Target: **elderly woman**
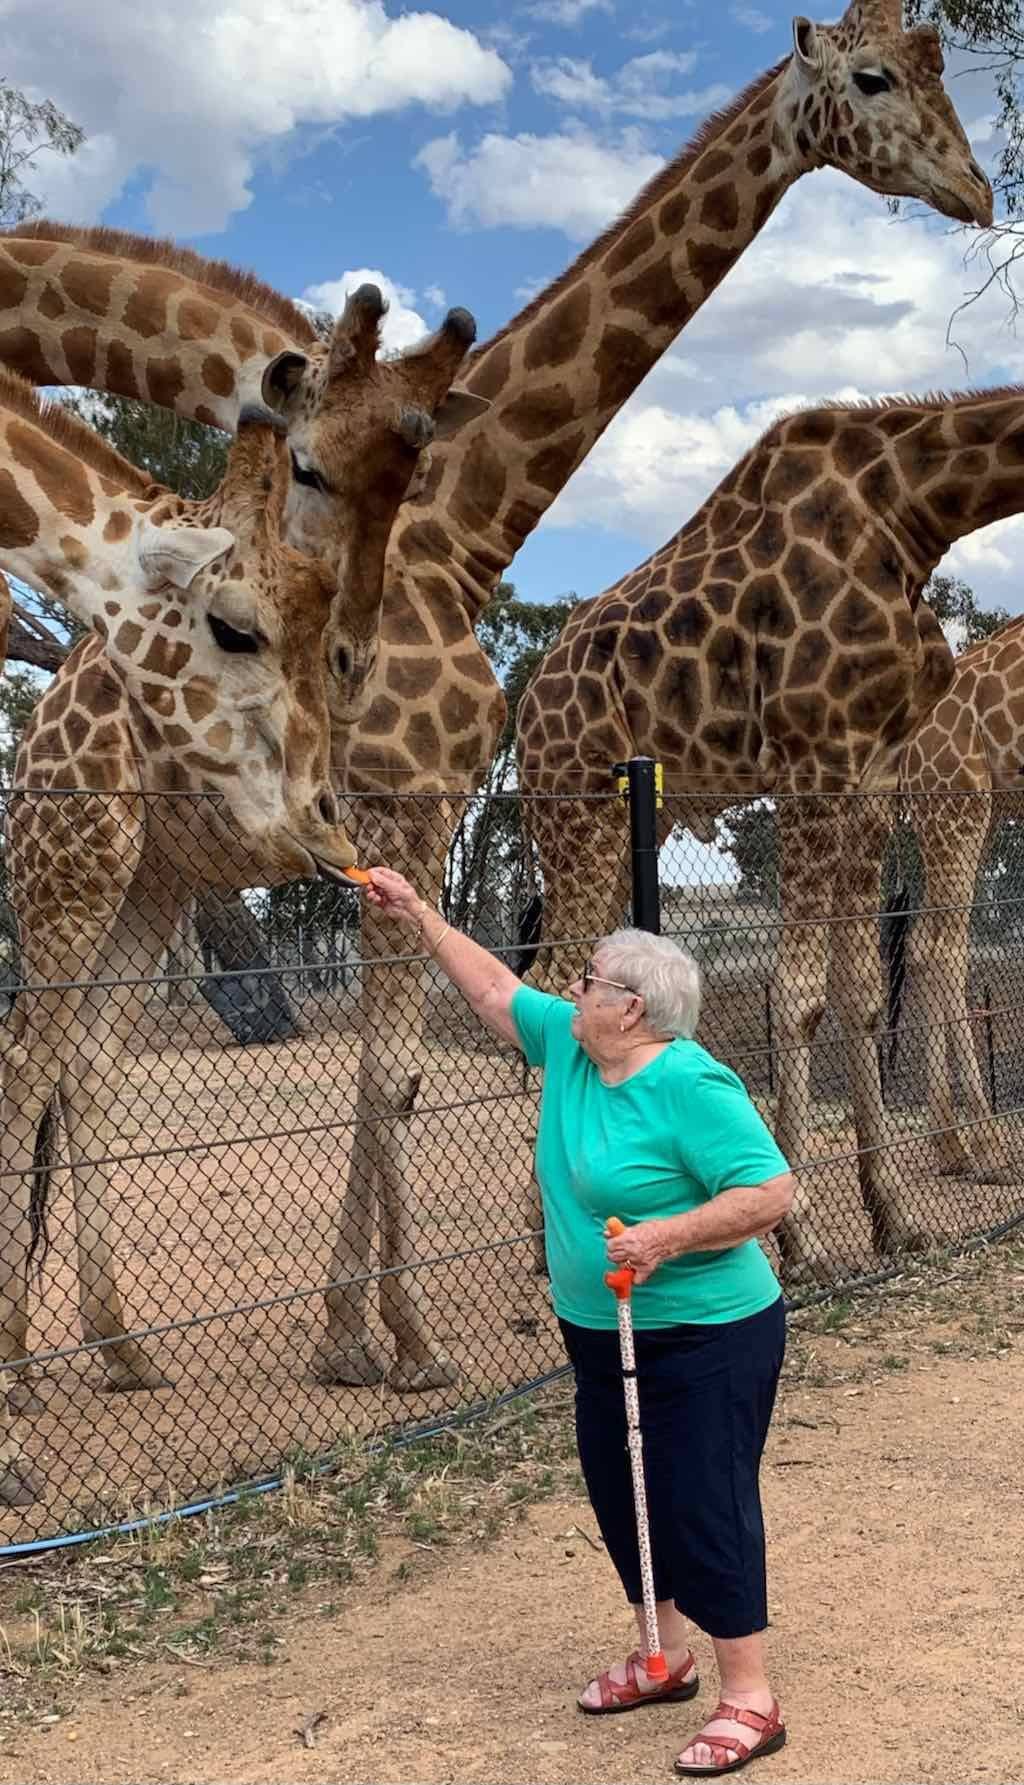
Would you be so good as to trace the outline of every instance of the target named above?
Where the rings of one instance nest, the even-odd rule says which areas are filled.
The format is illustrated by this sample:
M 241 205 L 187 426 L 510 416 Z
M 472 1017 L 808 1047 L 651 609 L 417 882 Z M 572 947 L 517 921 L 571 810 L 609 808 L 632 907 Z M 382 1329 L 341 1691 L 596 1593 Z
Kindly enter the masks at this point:
M 779 1285 L 758 1243 L 788 1210 L 795 1185 L 785 1162 L 738 1077 L 694 1041 L 700 1001 L 699 969 L 673 942 L 640 931 L 620 930 L 597 945 L 565 1000 L 525 987 L 503 964 L 428 908 L 399 873 L 371 869 L 370 900 L 411 927 L 486 1026 L 545 1069 L 535 1163 L 542 1194 L 552 1299 L 575 1375 L 578 1448 L 588 1491 L 604 1539 L 643 1636 L 641 1579 L 628 1457 L 615 1306 L 602 1278 L 609 1262 L 633 1266 L 637 1374 L 660 1634 L 670 1679 L 659 1687 L 646 1676 L 640 1649 L 590 1682 L 577 1701 L 581 1710 L 600 1715 L 693 1698 L 699 1685 L 686 1619 L 710 1635 L 720 1678 L 720 1701 L 674 1764 L 681 1775 L 714 1776 L 783 1747 L 786 1732 L 765 1669 L 761 1634 L 767 1622 L 764 1538 L 758 1476 L 784 1351 L 784 1317 Z M 627 1231 L 605 1243 L 605 1222 L 616 1214 Z

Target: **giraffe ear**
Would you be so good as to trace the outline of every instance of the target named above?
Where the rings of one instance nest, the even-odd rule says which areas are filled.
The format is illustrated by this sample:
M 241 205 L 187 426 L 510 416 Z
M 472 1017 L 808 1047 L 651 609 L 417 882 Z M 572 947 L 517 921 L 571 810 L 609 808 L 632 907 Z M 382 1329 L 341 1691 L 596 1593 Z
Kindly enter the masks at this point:
M 821 63 L 821 52 L 817 29 L 814 23 L 806 17 L 799 15 L 793 19 L 793 32 L 794 54 L 798 65 L 808 74 L 815 73 L 819 70 Z
M 302 381 L 309 363 L 307 356 L 292 350 L 284 350 L 268 362 L 262 377 L 261 390 L 263 401 L 270 410 L 279 411 L 284 410 Z
M 179 526 L 156 526 L 145 519 L 140 536 L 138 550 L 140 564 L 148 585 L 155 588 L 168 582 L 182 590 L 187 590 L 200 572 L 235 548 L 235 536 L 222 527 L 198 528 Z
M 435 412 L 434 438 L 438 440 L 449 439 L 468 423 L 485 413 L 492 407 L 490 401 L 474 394 L 462 387 L 453 386 Z

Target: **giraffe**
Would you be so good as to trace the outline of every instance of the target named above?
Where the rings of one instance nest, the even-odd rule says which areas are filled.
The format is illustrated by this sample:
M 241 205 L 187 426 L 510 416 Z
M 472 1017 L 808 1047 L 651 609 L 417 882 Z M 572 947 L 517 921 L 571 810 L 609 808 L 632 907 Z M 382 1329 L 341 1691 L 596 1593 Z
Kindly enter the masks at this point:
M 882 1254 L 920 1238 L 899 1207 L 899 1177 L 884 1151 L 884 1119 L 877 1073 L 874 1031 L 884 1005 L 876 932 L 881 859 L 889 827 L 883 801 L 829 798 L 896 786 L 902 752 L 931 713 L 943 732 L 952 708 L 953 657 L 919 592 L 950 545 L 973 530 L 1024 508 L 1024 390 L 1002 390 L 801 411 L 773 425 L 676 536 L 610 590 L 577 608 L 523 695 L 518 722 L 519 782 L 543 869 L 549 935 L 589 939 L 613 927 L 627 899 L 625 818 L 616 803 L 530 802 L 530 795 L 607 790 L 610 763 L 639 753 L 661 760 L 668 790 L 661 819 L 663 839 L 677 822 L 711 841 L 714 817 L 741 794 L 771 794 L 778 802 L 782 923 L 772 1002 L 780 1074 L 775 1133 L 787 1158 L 803 1159 L 810 1115 L 809 1046 L 825 1005 L 828 961 L 846 1041 L 863 1195 L 876 1247 Z M 785 1263 L 828 1275 L 833 1265 L 811 1218 L 805 1189 L 781 1234 Z M 550 990 L 557 982 L 550 948 L 533 976 Z M 840 910 L 865 921 L 827 925 Z M 949 968 L 934 950 L 937 973 Z
M 0 1365 L 17 1368 L 27 1336 L 25 1242 L 45 1214 L 45 1173 L 32 1193 L 38 1127 L 57 1086 L 76 1163 L 75 1190 L 81 1317 L 85 1339 L 105 1341 L 102 1355 L 113 1386 L 153 1385 L 163 1379 L 125 1330 L 114 1274 L 106 1199 L 112 1133 L 105 1111 L 123 1076 L 123 1043 L 139 1020 L 146 970 L 153 971 L 196 887 L 244 888 L 322 872 L 341 878 L 355 860 L 331 785 L 323 634 L 352 553 L 342 536 L 331 568 L 281 542 L 290 470 L 279 418 L 264 410 L 242 410 L 224 481 L 212 497 L 192 503 L 158 487 L 58 404 L 45 406 L 16 373 L 0 373 L 0 564 L 60 600 L 92 629 L 38 703 L 24 735 L 9 819 L 9 864 L 25 977 L 3 1066 L 0 1156 Z M 408 364 L 376 361 L 383 304 L 375 287 L 353 294 L 335 333 L 334 350 L 349 344 L 347 463 L 339 455 L 360 563 L 354 581 L 358 605 L 374 573 L 380 589 L 390 525 L 418 464 L 409 440 L 428 436 L 431 404 L 440 404 L 464 349 L 457 331 L 443 331 Z M 0 1432 L 0 1504 L 25 1504 L 41 1491 L 8 1423 L 5 1397 Z M 219 805 L 180 796 L 221 794 Z M 68 811 L 64 789 L 83 792 Z M 83 978 L 108 980 L 83 993 Z
M 104 228 L 84 229 L 38 220 L 0 238 L 0 362 L 40 386 L 75 384 L 160 404 L 183 416 L 233 433 L 245 407 L 259 404 L 280 414 L 286 424 L 290 465 L 284 521 L 287 543 L 336 565 L 343 541 L 347 557 L 325 639 L 331 683 L 332 710 L 339 724 L 352 723 L 366 708 L 378 650 L 380 586 L 376 545 L 368 549 L 361 534 L 378 526 L 373 507 L 390 516 L 390 482 L 405 469 L 391 464 L 372 502 L 373 467 L 349 490 L 352 341 L 343 314 L 323 341 L 303 311 L 252 276 L 175 246 Z M 451 382 L 477 331 L 469 311 L 450 309 L 438 333 L 374 371 L 403 419 L 408 453 L 416 462 L 417 479 L 403 478 L 406 495 L 415 490 L 427 467 L 422 450 L 486 411 L 488 403 Z M 361 287 L 378 306 L 385 308 L 376 286 Z
M 794 20 L 792 53 L 752 84 L 645 187 L 628 211 L 469 361 L 463 386 L 491 408 L 436 445 L 423 489 L 394 535 L 389 558 L 375 695 L 364 720 L 331 736 L 335 786 L 364 798 L 345 809 L 364 856 L 408 865 L 424 898 L 437 899 L 450 830 L 460 802 L 482 779 L 504 716 L 503 696 L 472 629 L 502 572 L 639 383 L 748 247 L 796 179 L 828 164 L 878 192 L 913 195 L 959 221 L 991 222 L 993 197 L 942 85 L 942 55 L 932 29 L 902 30 L 900 0 L 853 0 L 837 26 Z M 184 304 L 186 281 L 199 278 L 238 306 L 237 278 L 179 250 L 41 223 L 0 245 L 0 355 L 34 377 L 90 383 L 162 400 L 191 415 L 214 339 L 192 309 L 172 340 L 164 306 L 146 320 L 159 352 L 134 333 L 142 280 L 159 272 Z M 374 912 L 364 914 L 364 954 L 387 964 L 365 971 L 358 1112 L 331 1278 L 347 1278 L 367 1271 L 378 1211 L 383 1262 L 402 1249 L 411 1211 L 404 1149 L 419 1076 L 398 1065 L 390 1042 L 396 1032 L 417 1033 L 423 1006 L 422 964 L 386 962 L 395 944 Z M 327 1329 L 316 1367 L 325 1381 L 373 1385 L 386 1373 L 388 1359 L 368 1331 L 365 1293 L 328 1292 Z M 431 1338 L 411 1284 L 391 1275 L 380 1281 L 381 1310 L 397 1347 L 396 1385 L 423 1388 L 452 1379 Z M 92 252 L 106 259 L 111 300 L 96 292 L 93 311 L 76 310 L 63 267 Z M 216 335 L 216 351 L 237 383 L 242 367 L 230 322 Z M 296 355 L 278 363 L 278 385 L 311 353 L 309 342 L 280 350 L 268 338 L 263 350 Z M 17 252 L 15 299 L 4 307 L 4 251 Z M 439 800 L 432 811 L 387 796 L 397 793 Z M 277 297 L 262 326 L 283 326 Z M 280 397 L 271 377 L 260 384 L 265 401 Z
M 1016 619 L 956 658 L 953 685 L 902 754 L 898 781 L 918 843 L 925 875 L 925 907 L 911 933 L 908 952 L 919 997 L 920 1021 L 925 1027 L 926 1127 L 941 1175 L 990 1182 L 1015 1181 L 1019 1174 L 1011 1165 L 993 1124 L 970 1028 L 968 997 L 970 927 L 977 877 L 991 832 L 1002 819 L 1020 816 L 1021 758 L 1024 745 L 1024 619 Z M 967 1138 L 958 1132 L 953 1092 L 958 1075 L 967 1108 Z M 991 465 L 993 441 L 983 442 Z
M 6 658 L 10 623 L 13 609 L 11 590 L 6 578 L 0 573 L 0 666 Z

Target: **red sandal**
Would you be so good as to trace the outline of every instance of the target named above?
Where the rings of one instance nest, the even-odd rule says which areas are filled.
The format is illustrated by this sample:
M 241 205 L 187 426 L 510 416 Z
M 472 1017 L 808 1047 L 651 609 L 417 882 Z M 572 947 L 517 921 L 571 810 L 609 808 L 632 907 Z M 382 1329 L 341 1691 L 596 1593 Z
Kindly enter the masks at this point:
M 626 1660 L 626 1680 L 620 1684 L 612 1681 L 607 1670 L 596 1677 L 602 1699 L 599 1705 L 584 1704 L 577 1700 L 577 1708 L 584 1713 L 597 1715 L 619 1713 L 651 1704 L 684 1702 L 695 1697 L 700 1689 L 694 1655 L 689 1650 L 683 1664 L 669 1675 L 665 1684 L 652 1690 L 642 1690 L 638 1684 L 637 1664 L 644 1661 L 640 1651 L 636 1649 Z M 684 1679 L 691 1669 L 695 1670 L 692 1679 Z
M 681 1776 L 712 1777 L 737 1771 L 755 1759 L 776 1752 L 786 1744 L 786 1734 L 777 1700 L 773 1702 L 770 1712 L 765 1714 L 720 1702 L 704 1726 L 718 1719 L 728 1719 L 760 1732 L 757 1742 L 748 1744 L 737 1738 L 714 1738 L 701 1732 L 689 1742 L 683 1752 L 699 1742 L 711 1750 L 713 1758 L 712 1765 L 683 1764 L 678 1758 L 674 1764 L 675 1773 Z

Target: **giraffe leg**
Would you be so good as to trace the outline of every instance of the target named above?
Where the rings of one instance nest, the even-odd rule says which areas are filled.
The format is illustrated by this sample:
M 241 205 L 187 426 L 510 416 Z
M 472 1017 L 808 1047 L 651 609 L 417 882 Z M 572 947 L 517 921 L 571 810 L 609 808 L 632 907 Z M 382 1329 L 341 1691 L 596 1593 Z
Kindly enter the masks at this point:
M 843 911 L 833 933 L 830 992 L 843 1029 L 846 1067 L 858 1144 L 858 1171 L 862 1198 L 870 1223 L 874 1248 L 881 1257 L 900 1249 L 921 1249 L 931 1238 L 905 1210 L 907 1169 L 905 1150 L 892 1146 L 878 1066 L 878 1037 L 886 1006 L 878 934 L 881 871 L 892 819 L 889 801 L 882 794 L 843 800 L 842 833 Z
M 166 1387 L 169 1380 L 140 1345 L 128 1336 L 115 1273 L 108 1189 L 115 1168 L 105 1161 L 116 1151 L 116 1126 L 110 1117 L 125 1079 L 125 1041 L 138 1025 L 150 990 L 144 983 L 89 989 L 80 1011 L 81 1040 L 61 1077 L 61 1099 L 73 1176 L 77 1242 L 81 1328 L 84 1342 L 102 1342 L 100 1356 L 109 1390 L 125 1391 Z M 154 974 L 174 930 L 181 903 L 170 881 L 166 888 L 148 894 L 135 887 L 126 899 L 102 950 L 96 976 L 108 980 L 142 981 Z
M 773 1030 L 778 1070 L 775 1134 L 780 1148 L 795 1170 L 797 1186 L 791 1211 L 777 1230 L 781 1260 L 785 1276 L 808 1275 L 827 1280 L 835 1273 L 831 1251 L 820 1229 L 821 1217 L 812 1211 L 812 1199 L 800 1169 L 807 1160 L 812 1127 L 810 1047 L 826 1006 L 829 948 L 829 923 L 840 865 L 841 835 L 834 801 L 810 795 L 780 798 L 777 810 L 780 863 L 781 932 L 772 989 Z
M 968 993 L 971 917 L 975 888 L 991 824 L 991 800 L 976 794 L 931 799 L 915 818 L 926 881 L 925 908 L 916 925 L 909 945 L 921 1022 L 925 1024 L 926 1122 L 940 1174 L 986 1181 L 1010 1181 L 1014 1173 L 993 1123 L 969 1020 Z M 958 1080 L 971 1124 L 965 1135 L 958 1132 L 953 1088 Z
M 329 1289 L 326 1296 L 327 1334 L 317 1353 L 314 1369 L 320 1380 L 362 1386 L 379 1382 L 385 1374 L 402 1391 L 451 1384 L 457 1377 L 457 1368 L 431 1337 L 425 1304 L 413 1266 L 420 1253 L 407 1160 L 409 1124 L 419 1087 L 424 1005 L 424 962 L 416 959 L 389 965 L 387 956 L 413 946 L 403 937 L 395 947 L 395 932 L 367 905 L 362 913 L 363 955 L 381 966 L 364 966 L 361 1010 L 362 1040 L 351 1157 L 330 1269 L 331 1281 L 366 1277 L 371 1268 L 374 1219 L 379 1215 L 381 1268 L 390 1273 L 380 1280 L 380 1311 L 396 1343 L 396 1362 L 389 1370 L 387 1354 L 368 1328 L 369 1281 Z M 427 902 L 437 901 L 449 826 L 447 812 L 426 801 L 421 815 L 410 804 L 384 820 L 363 813 L 360 852 L 366 859 L 397 863 Z
M 119 801 L 115 812 L 109 800 L 51 798 L 44 793 L 13 797 L 7 821 L 12 900 L 18 919 L 24 980 L 4 1050 L 0 1142 L 0 1362 L 0 1384 L 6 1383 L 27 1352 L 27 1259 L 34 1210 L 45 1179 L 35 1172 L 35 1145 L 39 1126 L 68 1058 L 81 1038 L 82 982 L 93 972 L 104 936 L 118 909 L 141 848 L 141 819 L 130 799 Z M 23 1505 L 43 1491 L 40 1477 L 25 1464 L 5 1395 L 0 1395 L 0 1504 Z

